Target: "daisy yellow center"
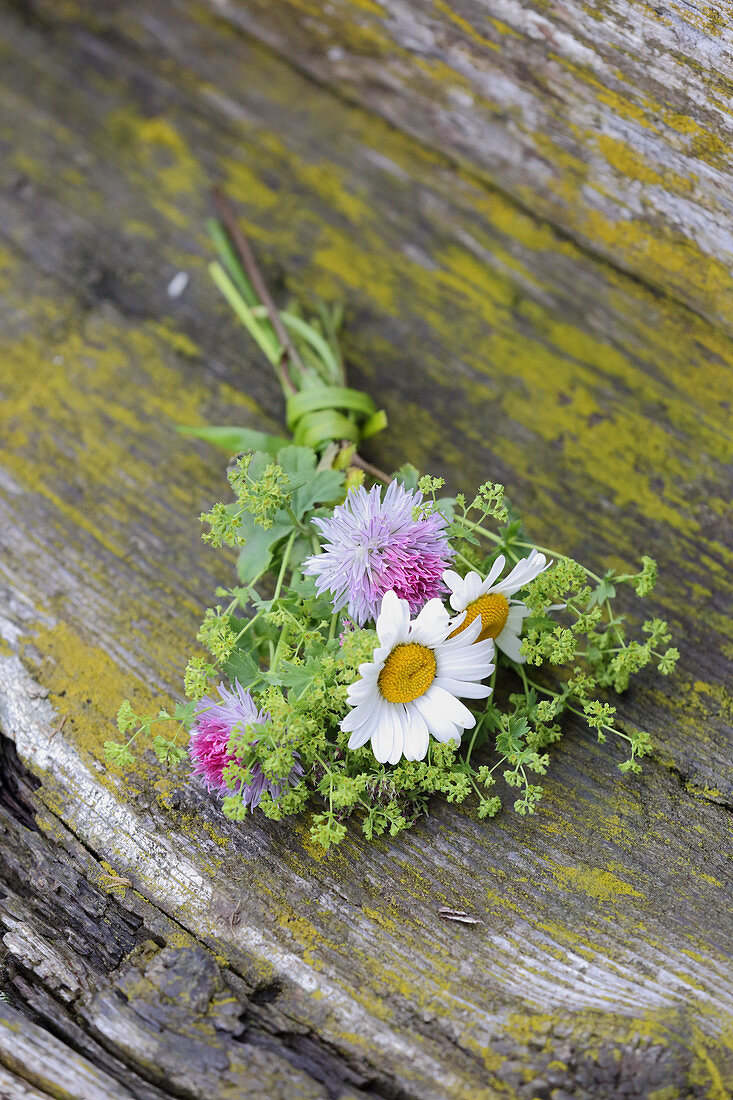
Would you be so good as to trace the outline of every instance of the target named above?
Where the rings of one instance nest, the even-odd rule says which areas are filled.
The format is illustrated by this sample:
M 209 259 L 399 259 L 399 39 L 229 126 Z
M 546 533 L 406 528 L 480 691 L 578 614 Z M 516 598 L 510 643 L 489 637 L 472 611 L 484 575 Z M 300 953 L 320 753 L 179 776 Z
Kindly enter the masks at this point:
M 378 680 L 379 689 L 383 697 L 391 703 L 408 703 L 422 695 L 428 690 L 436 676 L 436 660 L 433 650 L 417 643 L 407 643 L 396 646 L 386 659 Z
M 482 628 L 477 640 L 496 639 L 503 630 L 507 622 L 509 607 L 507 599 L 500 593 L 490 593 L 480 597 L 468 605 L 464 622 L 449 637 L 453 637 L 460 633 L 480 615 L 482 623 Z

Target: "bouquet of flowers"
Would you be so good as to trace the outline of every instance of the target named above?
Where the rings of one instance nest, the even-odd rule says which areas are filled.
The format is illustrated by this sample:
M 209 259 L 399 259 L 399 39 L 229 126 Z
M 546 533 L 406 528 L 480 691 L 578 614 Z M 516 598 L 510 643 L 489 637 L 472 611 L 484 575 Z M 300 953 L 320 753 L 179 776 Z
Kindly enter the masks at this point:
M 561 738 L 564 713 L 582 716 L 602 743 L 610 734 L 628 750 L 619 770 L 636 772 L 651 743 L 643 730 L 619 727 L 609 695 L 626 689 L 632 676 L 651 663 L 666 676 L 678 660 L 665 620 L 648 618 L 636 638 L 613 603 L 619 585 L 629 585 L 643 599 L 656 585 L 656 564 L 645 555 L 637 572 L 597 574 L 562 553 L 533 543 L 499 485 L 488 480 L 470 495 L 445 496 L 443 481 L 406 465 L 390 476 L 365 461 L 357 451 L 364 439 L 387 427 L 386 417 L 366 394 L 348 387 L 338 343 L 340 312 L 320 305 L 310 319 L 297 306 L 278 311 L 227 201 L 215 193 L 219 219 L 209 225 L 218 256 L 210 275 L 275 371 L 285 394 L 288 438 L 237 428 L 181 429 L 230 450 L 229 496 L 201 517 L 211 547 L 238 547 L 238 583 L 216 589 L 216 605 L 207 609 L 184 677 L 186 702 L 151 717 L 123 702 L 117 717 L 121 740 L 105 742 L 109 760 L 123 766 L 134 760 L 134 745 L 148 738 L 162 764 L 178 763 L 188 755 L 194 771 L 221 798 L 223 814 L 237 821 L 256 809 L 275 820 L 311 809 L 310 835 L 326 849 L 345 838 L 348 817 L 358 820 L 367 838 L 408 829 L 440 793 L 451 803 L 473 798 L 479 817 L 492 817 L 502 807 L 496 780 L 515 790 L 514 811 L 532 814 L 544 790 L 538 780 L 549 767 L 548 747 Z

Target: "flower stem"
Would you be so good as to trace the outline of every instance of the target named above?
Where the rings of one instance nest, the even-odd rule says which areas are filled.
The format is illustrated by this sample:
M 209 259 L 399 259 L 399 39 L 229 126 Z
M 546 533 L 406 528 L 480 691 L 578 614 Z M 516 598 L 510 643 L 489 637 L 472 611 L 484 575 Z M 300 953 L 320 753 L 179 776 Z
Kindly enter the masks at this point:
M 476 531 L 483 535 L 487 538 L 499 544 L 503 541 L 501 537 L 495 533 L 483 527 L 477 523 L 473 523 L 464 517 L 459 516 L 455 518 L 467 531 L 472 532 Z
M 456 550 L 456 556 L 463 561 L 463 563 L 467 565 L 471 570 L 475 570 L 474 564 L 463 554 L 459 551 Z
M 340 616 L 338 612 L 335 612 L 331 617 L 328 640 L 330 641 L 334 639 L 335 637 L 338 622 Z
M 374 479 L 388 485 L 394 479 L 375 466 L 368 462 L 356 453 L 353 453 L 350 459 L 350 464 L 366 473 Z
M 273 328 L 282 346 L 282 365 L 286 366 L 287 360 L 301 376 L 306 373 L 304 365 L 297 351 L 270 295 L 248 241 L 240 227 L 231 205 L 222 192 L 216 187 L 211 190 L 212 201 L 259 299 L 266 308 Z M 286 392 L 297 393 L 297 387 L 284 370 L 281 381 Z
M 297 533 L 294 529 L 290 535 L 284 551 L 281 566 L 276 585 L 275 591 L 273 597 L 273 603 L 279 599 L 285 575 L 293 545 Z

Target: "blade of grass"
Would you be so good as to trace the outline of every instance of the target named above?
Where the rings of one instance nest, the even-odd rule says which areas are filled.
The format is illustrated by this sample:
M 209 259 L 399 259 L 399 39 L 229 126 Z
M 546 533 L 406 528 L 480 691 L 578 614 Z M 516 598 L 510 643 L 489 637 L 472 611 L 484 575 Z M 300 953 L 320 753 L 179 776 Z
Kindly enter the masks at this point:
M 248 241 L 241 229 L 231 206 L 219 188 L 214 188 L 211 193 L 213 202 L 226 231 L 259 300 L 267 309 L 270 321 L 282 348 L 282 379 L 284 388 L 296 393 L 297 387 L 293 382 L 287 369 L 290 365 L 299 373 L 305 372 L 305 368 L 266 286 Z
M 240 294 L 230 276 L 218 261 L 214 261 L 209 264 L 209 272 L 212 279 L 257 344 L 271 363 L 284 387 L 285 380 L 281 365 L 281 349 L 272 335 L 264 329 L 253 316 L 250 308 Z

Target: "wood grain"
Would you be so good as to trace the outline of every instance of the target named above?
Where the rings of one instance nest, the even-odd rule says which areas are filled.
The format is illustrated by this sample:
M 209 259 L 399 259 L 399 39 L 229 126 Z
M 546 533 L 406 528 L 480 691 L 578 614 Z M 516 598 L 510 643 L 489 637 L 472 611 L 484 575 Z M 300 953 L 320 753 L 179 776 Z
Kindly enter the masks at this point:
M 729 5 L 698 0 L 639 5 L 625 0 L 547 2 L 540 0 L 331 0 L 326 5 L 302 0 L 210 0 L 211 9 L 254 34 L 312 74 L 478 174 L 588 248 L 644 281 L 671 293 L 730 329 L 733 303 L 733 13 Z
M 0 322 L 2 326 L 0 519 L 0 726 L 27 767 L 42 783 L 10 792 L 2 842 L 6 980 L 14 1011 L 136 1096 L 212 1094 L 218 1080 L 247 1096 L 242 1065 L 262 1066 L 265 1095 L 430 1097 L 639 1096 L 723 1097 L 730 1087 L 731 921 L 727 883 L 732 793 L 730 770 L 730 340 L 720 328 L 570 241 L 433 150 L 308 80 L 202 5 L 152 0 L 141 6 L 1 6 Z M 662 579 L 648 611 L 669 616 L 684 656 L 674 681 L 645 680 L 619 704 L 624 724 L 649 728 L 656 747 L 642 778 L 620 776 L 617 753 L 572 724 L 553 759 L 545 800 L 533 820 L 506 813 L 490 824 L 445 805 L 398 842 L 367 845 L 354 827 L 343 849 L 326 856 L 309 845 L 306 822 L 229 824 L 184 770 L 164 774 L 148 761 L 125 780 L 99 763 L 121 697 L 161 704 L 176 691 L 200 610 L 232 563 L 199 544 L 195 516 L 222 492 L 222 458 L 175 435 L 175 423 L 208 421 L 276 428 L 282 413 L 277 387 L 205 278 L 205 190 L 215 178 L 237 199 L 273 288 L 346 299 L 350 374 L 388 409 L 393 429 L 370 455 L 389 467 L 407 459 L 445 473 L 453 489 L 490 477 L 505 481 L 537 540 L 583 555 L 591 565 L 633 563 L 641 548 L 659 557 Z M 178 967 L 206 992 L 194 1016 L 208 1078 L 170 1076 L 192 1021 L 165 1000 L 160 974 Z M 82 920 L 85 907 L 108 938 L 85 967 L 54 931 L 53 912 Z M 218 990 L 233 991 L 266 1064 L 217 1027 Z M 41 917 L 19 868 L 55 858 L 54 880 L 72 876 Z M 41 1093 L 59 1087 L 0 1056 L 7 1071 Z M 129 1012 L 120 999 L 134 970 L 135 997 L 166 1008 Z M 438 916 L 445 904 L 479 917 L 481 926 L 450 925 Z M 191 275 L 186 293 L 173 301 L 165 290 L 179 269 Z M 303 1077 L 277 1077 L 282 1058 Z

